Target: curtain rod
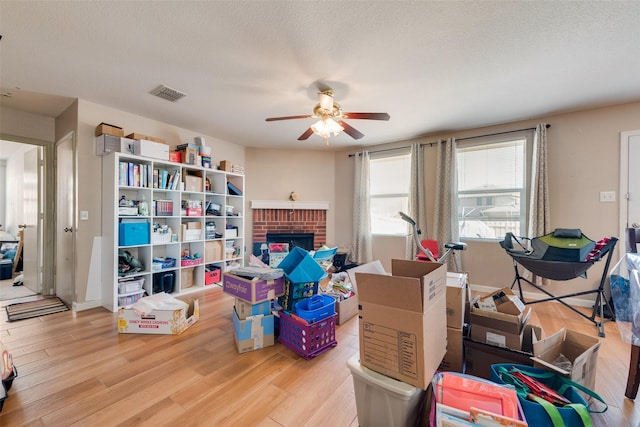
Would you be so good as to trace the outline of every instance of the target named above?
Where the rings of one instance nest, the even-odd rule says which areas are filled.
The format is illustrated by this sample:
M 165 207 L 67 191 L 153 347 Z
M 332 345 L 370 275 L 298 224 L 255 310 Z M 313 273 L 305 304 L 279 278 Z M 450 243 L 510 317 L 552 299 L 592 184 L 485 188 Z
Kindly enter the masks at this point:
M 505 134 L 518 132 L 532 130 L 536 130 L 536 126 L 531 128 L 517 129 L 515 130 L 499 132 L 484 135 L 480 135 L 462 138 L 456 138 L 456 141 L 459 141 L 472 139 L 486 137 L 495 136 Z M 547 123 L 546 127 L 547 129 L 551 127 L 551 125 Z
M 411 148 L 411 146 L 402 146 L 404 147 L 399 147 L 384 149 L 377 150 L 373 151 L 369 151 L 369 153 L 374 153 L 390 151 Z M 348 157 L 353 157 L 356 155 L 361 155 L 360 151 L 359 153 L 357 153 L 349 154 Z
M 513 130 L 493 133 L 462 138 L 457 138 L 456 141 L 459 141 L 472 139 L 486 137 L 525 131 L 531 130 L 535 130 L 537 127 L 533 127 L 529 128 L 519 129 Z M 410 148 L 410 146 L 403 146 L 405 147 L 400 147 L 370 151 L 370 153 L 375 153 L 396 150 Z M 431 146 L 437 143 L 435 141 L 430 143 L 426 143 L 420 144 L 421 147 L 427 145 Z M 361 153 L 356 153 L 354 154 L 349 154 L 348 157 L 353 157 L 357 154 L 358 156 Z M 545 125 L 547 129 L 551 127 L 550 123 Z M 442 140 L 438 142 L 443 142 Z

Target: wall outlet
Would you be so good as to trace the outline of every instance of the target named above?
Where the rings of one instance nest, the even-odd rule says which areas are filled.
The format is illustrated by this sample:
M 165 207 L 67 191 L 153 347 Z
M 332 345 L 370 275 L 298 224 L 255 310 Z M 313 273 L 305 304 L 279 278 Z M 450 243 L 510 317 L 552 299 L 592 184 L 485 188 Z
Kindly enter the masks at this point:
M 614 191 L 602 191 L 604 192 L 600 192 L 600 202 L 615 202 L 616 200 L 616 192 Z

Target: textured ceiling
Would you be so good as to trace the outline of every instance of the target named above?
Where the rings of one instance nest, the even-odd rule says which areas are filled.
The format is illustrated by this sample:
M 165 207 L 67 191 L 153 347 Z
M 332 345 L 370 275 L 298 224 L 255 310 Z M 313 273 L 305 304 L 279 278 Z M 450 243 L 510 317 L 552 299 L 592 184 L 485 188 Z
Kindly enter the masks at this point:
M 358 142 L 343 134 L 330 140 L 333 148 L 379 144 L 442 131 L 470 128 L 599 106 L 640 100 L 640 2 L 610 1 L 144 1 L 0 1 L 0 6 L 0 85 L 3 93 L 10 92 L 12 98 L 0 97 L 1 105 L 55 117 L 77 98 L 162 121 L 248 147 L 301 148 L 324 148 L 324 142 L 316 135 L 301 143 L 295 139 L 311 125 L 312 119 L 266 122 L 265 117 L 312 114 L 318 85 L 329 85 L 345 111 L 390 113 L 390 121 L 351 120 L 347 122 L 366 135 Z M 162 83 L 189 95 L 174 104 L 148 94 Z

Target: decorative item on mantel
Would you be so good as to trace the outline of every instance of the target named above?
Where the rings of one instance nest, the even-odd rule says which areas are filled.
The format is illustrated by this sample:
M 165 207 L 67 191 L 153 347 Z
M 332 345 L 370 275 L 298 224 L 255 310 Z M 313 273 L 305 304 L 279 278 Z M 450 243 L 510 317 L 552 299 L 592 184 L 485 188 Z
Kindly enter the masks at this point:
M 297 201 L 299 200 L 299 196 L 296 192 L 292 191 L 289 196 L 289 200 L 292 201 Z

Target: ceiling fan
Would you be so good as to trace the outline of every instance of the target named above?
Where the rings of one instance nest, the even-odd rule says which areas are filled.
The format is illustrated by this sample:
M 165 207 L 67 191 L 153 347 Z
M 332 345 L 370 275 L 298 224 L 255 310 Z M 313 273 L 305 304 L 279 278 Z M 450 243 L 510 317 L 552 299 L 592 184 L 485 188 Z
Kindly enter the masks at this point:
M 309 138 L 314 133 L 322 137 L 328 145 L 329 136 L 336 136 L 342 131 L 357 140 L 365 135 L 348 124 L 342 119 L 389 120 L 390 116 L 386 113 L 343 112 L 341 106 L 333 100 L 333 89 L 322 89 L 318 94 L 319 102 L 315 105 L 312 115 L 304 115 L 267 118 L 266 121 L 275 121 L 308 118 L 316 118 L 320 120 L 310 127 L 297 139 L 301 141 Z

